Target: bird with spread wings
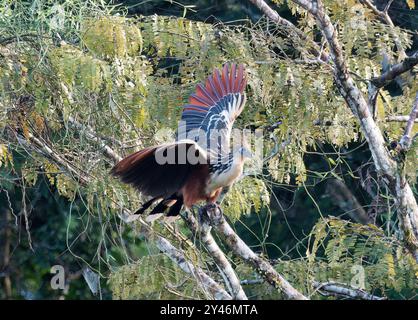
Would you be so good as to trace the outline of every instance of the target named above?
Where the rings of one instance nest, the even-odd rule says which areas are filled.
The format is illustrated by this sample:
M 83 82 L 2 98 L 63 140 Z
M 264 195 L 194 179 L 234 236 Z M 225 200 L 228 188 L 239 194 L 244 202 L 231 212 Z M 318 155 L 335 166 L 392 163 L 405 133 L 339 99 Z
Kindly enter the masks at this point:
M 244 160 L 252 155 L 243 144 L 231 151 L 229 143 L 234 122 L 243 110 L 246 100 L 245 92 L 246 76 L 243 65 L 225 64 L 222 70 L 215 69 L 205 82 L 197 85 L 195 93 L 190 96 L 189 101 L 183 108 L 177 138 L 175 142 L 145 148 L 126 157 L 113 167 L 111 173 L 121 179 L 124 183 L 131 184 L 144 195 L 151 197 L 136 213 L 141 214 L 153 205 L 158 204 L 151 210 L 150 215 L 164 213 L 168 216 L 175 216 L 179 214 L 183 206 L 190 208 L 199 201 L 204 201 L 215 204 L 223 189 L 228 188 L 242 175 Z

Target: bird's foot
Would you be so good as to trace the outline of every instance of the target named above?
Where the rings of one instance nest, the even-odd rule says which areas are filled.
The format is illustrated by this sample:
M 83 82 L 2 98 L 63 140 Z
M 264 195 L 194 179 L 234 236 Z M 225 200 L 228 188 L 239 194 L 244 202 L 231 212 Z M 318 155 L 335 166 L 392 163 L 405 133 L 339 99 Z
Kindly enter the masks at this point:
M 211 225 L 215 225 L 219 223 L 223 216 L 222 210 L 218 203 L 209 203 L 202 208 L 202 212 L 208 219 Z

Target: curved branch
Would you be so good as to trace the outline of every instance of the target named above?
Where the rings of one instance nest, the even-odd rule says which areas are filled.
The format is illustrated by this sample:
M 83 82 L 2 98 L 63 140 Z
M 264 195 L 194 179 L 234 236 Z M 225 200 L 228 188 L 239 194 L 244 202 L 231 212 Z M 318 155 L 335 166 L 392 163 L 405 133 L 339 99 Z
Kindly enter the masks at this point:
M 224 277 L 227 285 L 230 289 L 231 293 L 233 299 L 242 300 L 248 300 L 248 299 L 241 285 L 240 281 L 230 263 L 216 242 L 211 233 L 211 227 L 208 221 L 204 219 L 201 219 L 199 225 L 194 217 L 190 212 L 186 211 L 183 217 L 186 221 L 189 227 L 196 236 L 200 231 L 201 239 L 202 241 Z
M 412 129 L 414 125 L 415 120 L 417 119 L 418 111 L 418 93 L 417 91 L 416 95 L 408 121 L 405 129 L 404 134 L 401 138 L 399 143 L 401 146 L 403 150 L 408 150 L 410 146 L 412 141 L 411 137 Z
M 401 62 L 392 66 L 391 68 L 378 77 L 371 79 L 372 84 L 377 88 L 379 88 L 383 87 L 388 84 L 398 76 L 410 70 L 416 65 L 418 64 L 418 51 L 411 55 L 412 56 L 407 57 Z

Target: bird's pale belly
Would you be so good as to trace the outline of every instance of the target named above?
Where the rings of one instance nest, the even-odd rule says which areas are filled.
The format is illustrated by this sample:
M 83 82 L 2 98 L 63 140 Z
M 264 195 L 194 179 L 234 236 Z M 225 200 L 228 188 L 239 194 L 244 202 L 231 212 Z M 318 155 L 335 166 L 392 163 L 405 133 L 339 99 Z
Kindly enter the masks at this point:
M 217 174 L 213 174 L 209 176 L 208 171 L 207 173 L 208 168 L 203 166 L 201 170 L 194 172 L 182 189 L 181 192 L 183 196 L 185 206 L 189 208 L 199 201 L 204 201 L 212 203 L 216 201 L 220 194 L 223 188 L 232 185 L 237 178 L 242 174 L 243 168 L 243 163 L 238 163 L 231 166 L 229 170 L 224 171 Z
M 230 169 L 221 173 L 218 175 L 213 175 L 209 180 L 209 182 L 206 188 L 206 194 L 209 196 L 213 196 L 213 193 L 217 191 L 220 188 L 226 187 L 232 185 L 236 179 L 240 177 L 243 171 L 243 163 L 239 163 L 235 165 L 232 165 Z

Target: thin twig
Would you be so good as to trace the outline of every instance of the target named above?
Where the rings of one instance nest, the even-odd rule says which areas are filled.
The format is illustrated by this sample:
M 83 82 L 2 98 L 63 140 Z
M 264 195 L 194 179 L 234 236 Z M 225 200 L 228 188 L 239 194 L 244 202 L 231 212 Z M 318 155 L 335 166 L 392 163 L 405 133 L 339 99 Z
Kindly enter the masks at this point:
M 384 9 L 384 12 L 387 13 L 388 13 L 389 10 L 391 5 L 392 4 L 394 0 L 389 0 L 386 5 Z
M 383 87 L 388 84 L 397 77 L 402 74 L 412 69 L 416 65 L 418 64 L 418 51 L 410 56 L 404 58 L 404 60 L 399 63 L 394 65 L 388 70 L 382 74 L 378 77 L 371 79 L 371 83 L 376 87 L 379 88 Z

